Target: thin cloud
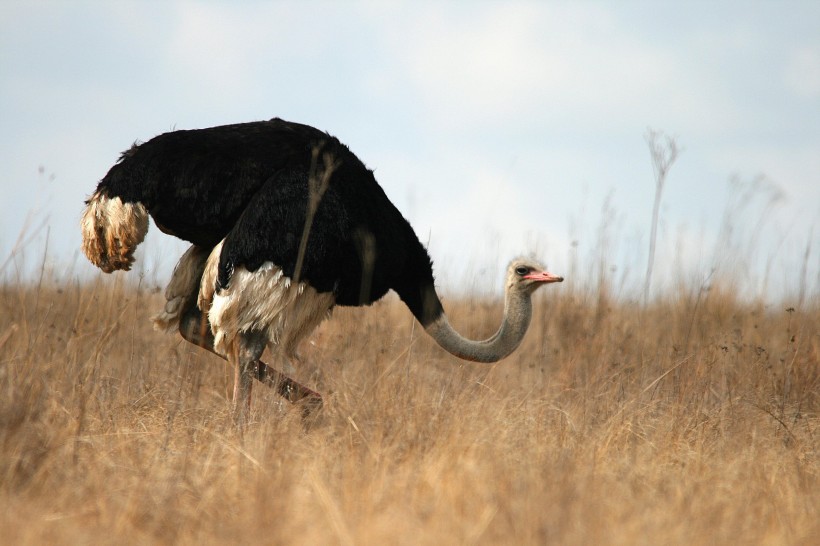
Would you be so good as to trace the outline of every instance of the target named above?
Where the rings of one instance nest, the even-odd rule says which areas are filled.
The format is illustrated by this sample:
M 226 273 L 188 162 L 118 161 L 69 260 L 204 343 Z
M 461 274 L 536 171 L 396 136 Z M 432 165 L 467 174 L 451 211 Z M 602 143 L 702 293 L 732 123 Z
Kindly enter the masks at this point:
M 429 235 L 436 264 L 482 261 L 487 267 L 533 248 L 566 257 L 570 238 L 579 235 L 582 246 L 595 244 L 595 214 L 572 235 L 568 226 L 583 207 L 596 212 L 606 199 L 617 213 L 621 232 L 630 235 L 628 255 L 639 256 L 639 234 L 646 229 L 651 202 L 652 176 L 643 135 L 650 126 L 678 137 L 685 151 L 673 169 L 663 203 L 664 244 L 674 249 L 674 236 L 685 226 L 698 225 L 698 240 L 715 241 L 727 179 L 737 172 L 748 178 L 764 173 L 788 195 L 778 214 L 791 219 L 790 234 L 806 234 L 817 215 L 820 187 L 816 180 L 820 119 L 820 35 L 815 30 L 820 10 L 815 4 L 799 4 L 786 11 L 763 3 L 721 3 L 704 10 L 658 3 L 357 3 L 301 2 L 249 3 L 188 2 L 144 3 L 4 4 L 0 21 L 0 111 L 5 131 L 0 136 L 5 192 L 13 200 L 0 203 L 0 249 L 7 249 L 31 207 L 49 204 L 54 252 L 75 253 L 78 236 L 75 227 L 81 202 L 125 147 L 173 128 L 191 128 L 279 116 L 316 125 L 340 137 L 373 169 L 385 190 L 410 219 L 424 241 Z M 57 176 L 37 201 L 24 188 L 36 179 L 39 164 Z M 682 256 L 694 256 L 697 243 L 680 243 Z

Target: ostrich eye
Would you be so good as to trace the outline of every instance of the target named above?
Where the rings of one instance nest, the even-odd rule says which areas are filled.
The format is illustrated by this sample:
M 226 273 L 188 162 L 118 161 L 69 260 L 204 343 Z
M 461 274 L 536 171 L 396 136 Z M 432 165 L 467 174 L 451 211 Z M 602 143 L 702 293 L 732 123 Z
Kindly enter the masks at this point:
M 528 268 L 524 266 L 520 266 L 515 269 L 516 274 L 520 276 L 524 276 L 525 275 L 529 272 L 529 268 Z

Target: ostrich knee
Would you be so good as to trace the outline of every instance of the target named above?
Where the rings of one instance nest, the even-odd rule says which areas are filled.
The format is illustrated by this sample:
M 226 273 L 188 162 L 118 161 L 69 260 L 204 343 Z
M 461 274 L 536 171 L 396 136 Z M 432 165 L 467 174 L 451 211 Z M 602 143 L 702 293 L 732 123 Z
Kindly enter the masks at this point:
M 195 304 L 188 307 L 181 317 L 179 323 L 179 333 L 185 340 L 193 344 L 208 350 L 214 353 L 214 339 L 206 316 L 197 309 Z

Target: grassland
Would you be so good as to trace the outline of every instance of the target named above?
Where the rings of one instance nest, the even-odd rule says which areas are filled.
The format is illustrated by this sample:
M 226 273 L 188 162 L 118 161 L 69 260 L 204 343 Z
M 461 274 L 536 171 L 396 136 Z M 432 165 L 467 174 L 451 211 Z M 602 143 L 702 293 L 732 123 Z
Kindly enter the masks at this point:
M 338 309 L 301 350 L 306 361 L 296 378 L 328 395 L 325 409 L 311 424 L 302 423 L 299 411 L 257 385 L 250 427 L 240 435 L 231 424 L 228 395 L 233 380 L 225 362 L 173 336 L 153 332 L 148 317 L 161 307 L 161 294 L 118 275 L 83 283 L 4 284 L 0 289 L 0 531 L 3 544 L 728 544 L 816 544 L 820 533 L 820 467 L 817 460 L 820 393 L 820 303 L 815 300 L 797 308 L 740 301 L 730 290 L 680 290 L 645 307 L 574 289 L 571 281 L 540 291 L 533 325 L 521 348 L 509 359 L 491 366 L 463 363 L 443 353 L 421 332 L 401 303 L 391 298 L 368 309 Z M 501 316 L 501 301 L 445 300 L 453 325 L 474 338 L 492 334 Z

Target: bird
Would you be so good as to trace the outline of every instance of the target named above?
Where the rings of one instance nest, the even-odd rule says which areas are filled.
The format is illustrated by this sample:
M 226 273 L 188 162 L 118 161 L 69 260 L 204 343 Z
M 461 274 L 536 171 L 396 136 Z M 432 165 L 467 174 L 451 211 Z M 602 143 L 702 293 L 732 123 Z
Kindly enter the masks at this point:
M 149 216 L 160 231 L 191 243 L 177 264 L 165 292 L 166 305 L 153 319 L 158 330 L 179 331 L 183 338 L 225 358 L 234 369 L 233 412 L 241 422 L 249 409 L 252 381 L 273 372 L 259 360 L 267 347 L 289 366 L 298 360 L 297 346 L 338 306 L 368 306 L 393 290 L 428 334 L 442 349 L 463 360 L 489 363 L 503 359 L 518 347 L 531 323 L 532 295 L 540 286 L 565 280 L 531 258 L 516 258 L 508 264 L 505 283 L 505 304 L 502 324 L 494 335 L 480 342 L 463 338 L 450 324 L 435 287 L 432 259 L 408 222 L 379 185 L 372 170 L 334 136 L 308 125 L 276 119 L 162 133 L 123 152 L 86 201 L 81 219 L 82 251 L 92 263 L 107 273 L 132 268 L 135 250 L 148 232 Z

